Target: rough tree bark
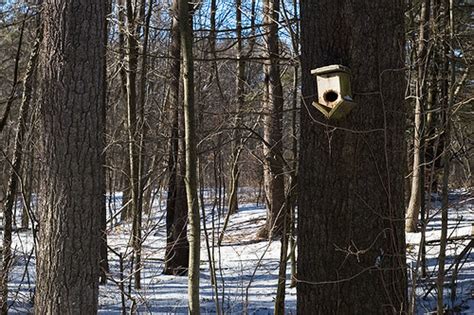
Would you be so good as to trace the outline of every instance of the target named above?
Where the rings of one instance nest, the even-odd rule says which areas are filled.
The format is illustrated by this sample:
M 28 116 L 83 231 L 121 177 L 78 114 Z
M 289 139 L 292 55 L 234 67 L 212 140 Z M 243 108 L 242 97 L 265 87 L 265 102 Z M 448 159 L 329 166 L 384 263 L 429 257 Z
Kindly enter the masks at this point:
M 128 209 L 133 216 L 131 245 L 133 249 L 134 263 L 134 282 L 135 288 L 140 289 L 141 285 L 141 236 L 142 210 L 141 195 L 142 193 L 140 175 L 140 141 L 138 132 L 137 107 L 137 74 L 139 45 L 138 44 L 138 31 L 136 17 L 137 3 L 132 3 L 132 0 L 126 0 L 127 32 L 127 53 L 126 57 L 128 69 L 126 78 L 127 88 L 127 114 L 129 150 L 128 151 L 129 157 L 131 196 L 131 205 Z
M 361 1 L 357 0 L 321 0 L 301 2 L 301 49 L 303 105 L 301 111 L 301 127 L 299 183 L 297 309 L 299 314 L 346 314 L 403 313 L 407 307 L 407 291 L 405 265 L 404 207 L 404 164 L 405 160 L 404 125 L 404 2 L 400 0 Z M 311 105 L 316 96 L 316 79 L 310 74 L 311 69 L 332 64 L 342 64 L 352 69 L 352 88 L 357 106 L 347 117 L 339 121 L 327 121 L 322 114 Z
M 100 215 L 100 227 L 101 231 L 100 246 L 100 284 L 106 284 L 107 280 L 107 274 L 109 271 L 107 242 L 107 215 L 106 198 L 107 188 L 105 182 L 102 188 L 102 193 L 104 200 Z M 104 132 L 103 137 L 104 147 L 106 144 L 105 129 L 107 110 L 107 62 L 106 53 L 104 53 L 103 58 L 104 58 L 103 65 L 103 86 L 104 90 L 102 94 L 102 117 L 104 124 Z M 105 51 L 107 49 L 108 39 L 108 22 L 106 17 L 105 23 L 103 43 Z M 102 170 L 104 178 L 106 178 L 106 152 L 102 152 Z M 111 0 L 105 0 L 106 10 L 106 16 L 109 15 L 112 10 L 111 4 L 112 4 Z
M 148 82 L 149 62 L 148 58 L 149 53 L 150 29 L 151 19 L 154 8 L 154 0 L 141 0 L 140 7 L 140 23 L 143 34 L 143 38 L 141 52 L 141 66 L 139 88 L 139 119 L 141 132 L 139 134 L 139 175 L 140 187 L 139 200 L 141 212 L 143 215 L 144 210 L 150 213 L 151 209 L 148 200 L 151 194 L 152 187 L 149 185 L 149 181 L 153 164 L 153 159 L 150 159 L 147 155 L 147 144 L 149 129 L 149 125 L 146 118 L 146 107 L 148 96 L 147 90 Z M 159 130 L 159 124 L 155 127 Z
M 299 116 L 297 111 L 300 98 L 298 91 L 299 89 L 299 76 L 298 76 L 300 68 L 299 62 L 299 54 L 300 31 L 299 22 L 297 22 L 295 31 L 292 35 L 294 54 L 295 58 L 298 58 L 294 66 L 292 100 L 292 116 L 291 120 L 292 146 L 293 161 L 292 168 L 296 178 L 297 175 L 298 167 L 298 120 Z M 296 272 L 297 274 L 296 265 L 296 210 L 297 206 L 296 201 L 291 205 L 290 214 L 290 226 L 289 245 L 291 264 L 291 287 L 296 287 Z M 298 12 L 298 4 L 297 0 L 293 0 L 293 11 L 296 17 Z M 295 181 L 295 185 L 297 185 L 297 181 Z
M 183 151 L 184 147 L 182 131 L 182 107 L 179 102 L 180 70 L 180 61 L 181 55 L 179 26 L 177 17 L 178 13 L 178 0 L 175 0 L 172 9 L 173 18 L 171 32 L 171 42 L 170 55 L 173 57 L 171 61 L 171 79 L 168 97 L 169 107 L 172 111 L 171 118 L 172 124 L 170 142 L 169 165 L 170 177 L 168 185 L 167 208 L 166 224 L 167 228 L 167 245 L 166 245 L 164 274 L 183 275 L 187 272 L 189 260 L 189 244 L 187 238 L 187 218 L 188 208 L 186 200 L 186 192 L 184 183 L 185 155 Z
M 127 96 L 128 92 L 127 85 L 126 45 L 126 37 L 127 33 L 126 20 L 126 7 L 125 0 L 117 0 L 118 30 L 118 41 L 119 45 L 118 49 L 119 59 L 119 69 L 120 83 L 121 99 L 127 108 Z M 131 197 L 130 172 L 129 155 L 125 155 L 123 161 L 123 173 L 120 180 L 124 183 L 119 187 L 123 190 L 121 220 L 123 221 L 132 219 L 133 213 L 130 205 Z M 128 126 L 125 130 L 128 139 Z
M 40 223 L 36 289 L 34 306 L 36 314 L 93 314 L 97 313 L 98 295 L 99 265 L 100 214 L 104 200 L 102 193 L 105 182 L 101 165 L 104 146 L 103 137 L 105 123 L 102 116 L 104 85 L 103 76 L 105 20 L 106 7 L 104 1 L 84 0 L 79 2 L 71 0 L 46 0 L 43 5 L 44 38 L 40 53 L 41 77 L 41 122 L 43 138 L 43 176 L 40 205 Z
M 440 17 L 442 28 L 445 32 L 445 39 L 441 47 L 443 51 L 443 67 L 440 88 L 442 107 L 442 115 L 443 129 L 442 139 L 444 150 L 442 151 L 443 169 L 441 212 L 441 223 L 440 250 L 438 259 L 437 296 L 437 314 L 441 315 L 445 314 L 444 303 L 444 291 L 445 273 L 446 255 L 448 232 L 449 189 L 450 157 L 451 159 L 451 112 L 454 102 L 454 98 L 455 76 L 456 66 L 454 62 L 455 58 L 453 50 L 455 46 L 454 37 L 454 5 L 453 0 L 443 0 L 441 3 L 442 12 Z

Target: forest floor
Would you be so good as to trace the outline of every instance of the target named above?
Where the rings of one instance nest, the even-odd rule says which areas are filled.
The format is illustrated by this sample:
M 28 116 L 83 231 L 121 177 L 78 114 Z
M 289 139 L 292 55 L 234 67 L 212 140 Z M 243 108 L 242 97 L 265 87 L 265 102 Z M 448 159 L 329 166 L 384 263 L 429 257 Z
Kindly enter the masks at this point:
M 466 253 L 462 252 L 470 242 L 474 242 L 474 196 L 465 190 L 456 190 L 449 193 L 448 230 L 448 239 L 445 270 L 447 270 L 443 292 L 445 309 L 451 310 L 451 314 L 474 314 L 474 249 L 472 245 Z M 427 268 L 426 277 L 421 277 L 421 272 L 419 268 L 420 264 L 418 259 L 420 248 L 421 233 L 407 233 L 407 263 L 409 267 L 409 282 L 413 284 L 413 278 L 417 278 L 416 293 L 417 314 L 427 314 L 436 310 L 436 299 L 437 295 L 436 280 L 438 268 L 438 261 L 441 233 L 441 197 L 434 193 L 431 198 L 431 205 L 430 218 L 426 230 L 426 264 Z M 458 271 L 456 281 L 452 284 L 453 274 L 457 267 Z
M 144 218 L 144 237 L 143 252 L 144 266 L 142 272 L 142 289 L 138 290 L 133 289 L 133 279 L 131 279 L 131 249 L 128 245 L 130 236 L 131 225 L 117 222 L 116 212 L 121 202 L 121 194 L 116 194 L 113 200 L 109 198 L 109 223 L 108 244 L 115 252 L 109 250 L 110 278 L 106 285 L 100 286 L 99 309 L 100 314 L 121 314 L 123 298 L 129 314 L 131 305 L 135 304 L 140 314 L 187 314 L 187 277 L 162 275 L 164 251 L 166 240 L 166 224 L 164 203 L 158 200 L 154 203 L 152 213 Z M 263 206 L 252 203 L 241 203 L 237 214 L 232 215 L 222 246 L 209 248 L 214 257 L 217 270 L 218 303 L 225 314 L 273 314 L 274 300 L 276 293 L 277 280 L 280 252 L 280 242 L 254 241 L 257 229 L 264 224 L 265 210 Z M 31 231 L 15 233 L 14 246 L 15 259 L 10 278 L 10 314 L 25 314 L 31 312 L 35 281 L 35 257 L 33 249 L 33 237 Z M 453 241 L 449 243 L 447 255 L 447 269 L 470 241 L 465 237 L 471 235 L 474 222 L 474 198 L 465 191 L 459 190 L 450 194 L 449 230 L 448 234 Z M 416 298 L 418 314 L 423 314 L 435 310 L 437 288 L 432 288 L 436 276 L 440 231 L 439 197 L 432 195 L 433 216 L 427 228 L 427 239 L 430 244 L 427 247 L 427 278 L 417 280 Z M 454 307 L 463 314 L 474 314 L 474 254 L 471 250 L 461 262 L 457 279 L 456 298 L 453 303 L 449 298 L 451 291 L 450 282 L 453 268 L 448 273 L 445 291 L 446 303 L 450 308 Z M 214 289 L 211 282 L 208 254 L 203 228 L 201 259 L 201 314 L 216 314 Z M 408 252 L 407 263 L 412 270 L 416 267 L 416 259 L 419 249 L 420 233 L 407 233 Z M 213 221 L 215 227 L 222 226 L 223 215 L 210 205 L 206 209 L 206 230 L 211 235 Z M 288 279 L 287 284 L 285 303 L 287 314 L 296 314 L 296 288 L 290 288 Z M 124 295 L 119 287 L 121 277 L 119 257 L 117 253 L 121 253 L 123 263 Z M 416 274 L 411 270 L 408 276 L 411 283 Z M 286 273 L 290 278 L 290 265 Z

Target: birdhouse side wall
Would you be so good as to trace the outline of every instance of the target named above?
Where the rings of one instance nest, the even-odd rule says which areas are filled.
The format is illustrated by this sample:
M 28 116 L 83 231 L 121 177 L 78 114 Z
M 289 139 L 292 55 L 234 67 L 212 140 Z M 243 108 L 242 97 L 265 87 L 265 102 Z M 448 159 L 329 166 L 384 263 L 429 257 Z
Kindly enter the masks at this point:
M 352 98 L 351 83 L 350 85 L 351 80 L 350 79 L 350 75 L 347 73 L 343 73 L 340 77 L 340 92 L 342 97 L 348 97 Z

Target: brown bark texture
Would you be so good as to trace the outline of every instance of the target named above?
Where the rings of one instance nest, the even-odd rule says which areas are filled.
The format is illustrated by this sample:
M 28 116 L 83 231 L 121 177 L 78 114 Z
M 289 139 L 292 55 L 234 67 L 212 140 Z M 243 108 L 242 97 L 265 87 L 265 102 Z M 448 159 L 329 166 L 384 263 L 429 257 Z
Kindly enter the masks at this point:
M 360 1 L 323 0 L 301 2 L 301 51 L 303 104 L 301 111 L 301 129 L 299 182 L 297 308 L 299 314 L 384 314 L 403 313 L 407 307 L 407 294 L 405 266 L 404 205 L 404 173 L 405 153 L 404 132 L 405 128 L 404 101 L 404 6 L 401 0 Z M 348 116 L 339 121 L 327 120 L 311 103 L 317 98 L 316 79 L 310 74 L 311 69 L 332 64 L 342 64 L 352 69 L 352 89 L 357 106 Z
M 100 259 L 99 257 L 100 265 L 99 264 L 100 271 L 100 284 L 105 284 L 107 280 L 107 275 L 110 270 L 108 260 L 107 237 L 107 225 L 106 188 L 107 188 L 105 183 L 102 187 L 102 192 L 104 200 L 101 211 L 100 218 L 100 228 L 101 232 L 100 245 Z M 103 58 L 103 72 L 102 74 L 103 80 L 102 107 L 102 117 L 104 124 L 103 142 L 106 147 L 106 139 L 105 135 L 106 131 L 107 105 L 107 91 L 108 87 L 107 80 L 107 60 L 105 52 Z M 104 184 L 107 173 L 106 166 L 106 154 L 105 150 L 102 154 L 102 169 L 104 180 Z M 106 18 L 104 30 L 104 49 L 107 50 L 108 34 L 108 23 Z M 112 12 L 111 0 L 105 0 L 106 6 L 106 14 L 107 16 Z
M 283 206 L 285 198 L 283 166 L 282 165 L 282 129 L 283 95 L 282 86 L 280 77 L 278 24 L 279 16 L 279 0 L 264 0 L 264 8 L 265 40 L 267 59 L 264 64 L 265 84 L 266 90 L 263 108 L 264 112 L 264 138 L 265 142 L 263 151 L 265 160 L 264 169 L 264 181 L 267 209 L 267 219 L 265 227 L 257 233 L 259 237 L 270 237 L 281 235 L 282 230 Z
M 170 145 L 169 165 L 170 175 L 168 186 L 166 225 L 167 229 L 167 241 L 165 257 L 165 265 L 163 273 L 170 275 L 183 275 L 187 272 L 189 261 L 189 244 L 187 238 L 187 221 L 188 209 L 185 185 L 184 181 L 185 171 L 185 165 L 184 142 L 182 129 L 184 128 L 182 109 L 182 105 L 179 101 L 180 79 L 180 37 L 179 26 L 177 18 L 178 11 L 178 5 L 176 0 L 173 5 L 173 18 L 171 34 L 172 38 L 170 53 L 173 57 L 171 64 L 171 77 L 170 88 L 168 98 L 169 104 L 172 111 L 171 119 L 172 123 Z
M 237 51 L 236 56 L 237 60 L 236 73 L 236 82 L 237 112 L 234 121 L 234 129 L 232 132 L 232 141 L 231 168 L 229 185 L 230 197 L 229 195 L 228 208 L 229 214 L 235 214 L 238 210 L 238 192 L 240 172 L 239 161 L 241 153 L 243 148 L 241 131 L 239 129 L 242 118 L 241 112 L 243 111 L 245 104 L 245 83 L 246 79 L 245 74 L 245 63 L 242 59 L 243 55 L 242 20 L 242 0 L 235 0 L 236 10 L 235 12 L 236 16 L 236 36 L 237 40 L 236 47 Z
M 40 206 L 39 253 L 37 259 L 37 282 L 35 298 L 35 314 L 93 314 L 97 312 L 98 296 L 99 263 L 100 215 L 104 200 L 103 195 L 104 175 L 102 164 L 104 124 L 102 111 L 104 87 L 103 72 L 104 52 L 105 2 L 91 0 L 73 1 L 46 0 L 43 5 L 44 40 L 41 48 L 40 69 L 42 94 L 41 99 L 41 123 L 43 138 L 43 176 Z

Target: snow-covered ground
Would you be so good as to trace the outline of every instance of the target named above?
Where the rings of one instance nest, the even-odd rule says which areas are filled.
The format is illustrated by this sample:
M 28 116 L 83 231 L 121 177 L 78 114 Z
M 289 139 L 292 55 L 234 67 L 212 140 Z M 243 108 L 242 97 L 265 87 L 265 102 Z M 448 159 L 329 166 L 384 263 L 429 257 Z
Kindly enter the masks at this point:
M 252 204 L 242 204 L 237 214 L 233 216 L 228 228 L 221 248 L 214 247 L 217 275 L 219 304 L 226 314 L 235 313 L 241 314 L 245 307 L 251 314 L 272 314 L 273 300 L 276 293 L 276 288 L 280 247 L 279 242 L 253 242 L 257 228 L 264 223 L 265 215 L 265 210 Z M 142 275 L 143 287 L 139 292 L 132 290 L 132 295 L 142 313 L 163 314 L 187 313 L 187 277 L 162 275 L 165 243 L 165 221 L 163 215 L 163 209 L 155 212 L 144 229 L 149 232 L 144 245 L 144 253 L 145 265 Z M 211 281 L 207 247 L 203 235 L 201 255 L 201 276 L 200 280 L 201 296 L 201 310 L 202 314 L 215 313 L 215 296 Z M 100 305 L 101 313 L 108 314 L 120 311 L 121 307 L 120 295 L 116 285 L 109 281 L 107 285 L 100 288 Z M 124 252 L 127 247 L 129 227 L 119 226 L 109 236 L 108 240 L 114 250 Z M 295 313 L 296 290 L 288 288 L 287 303 L 288 313 Z M 110 255 L 111 267 L 115 279 L 119 280 L 117 255 Z M 206 228 L 211 235 L 212 216 L 208 207 Z M 218 225 L 218 214 L 215 212 L 215 225 Z
M 225 314 L 272 314 L 276 289 L 280 248 L 280 242 L 254 241 L 257 229 L 264 223 L 265 210 L 261 205 L 241 203 L 239 212 L 232 217 L 222 246 L 209 249 L 214 254 L 217 271 L 217 301 Z M 116 253 L 109 251 L 111 278 L 106 285 L 100 287 L 99 305 L 101 314 L 120 314 L 122 307 L 122 296 L 119 289 L 120 275 L 119 253 L 123 255 L 125 303 L 128 309 L 134 303 L 141 314 L 178 314 L 187 313 L 187 277 L 171 276 L 162 275 L 164 251 L 166 239 L 164 198 L 156 198 L 152 213 L 144 218 L 144 233 L 145 239 L 143 247 L 144 268 L 142 274 L 142 290 L 134 291 L 130 268 L 131 249 L 128 245 L 131 227 L 127 224 L 119 224 L 116 219 L 111 220 L 108 236 L 108 244 Z M 35 261 L 31 231 L 15 233 L 14 248 L 16 256 L 10 279 L 10 299 L 13 303 L 10 308 L 11 313 L 31 313 L 35 278 Z M 449 234 L 451 238 L 471 235 L 474 221 L 474 198 L 465 191 L 458 190 L 450 195 L 451 206 L 449 220 Z M 423 314 L 435 309 L 436 287 L 426 294 L 434 282 L 436 275 L 439 245 L 434 242 L 427 247 L 428 279 L 418 279 L 416 292 L 418 313 Z M 474 254 L 470 253 L 461 265 L 457 283 L 457 296 L 453 305 L 463 309 L 463 314 L 474 314 Z M 207 247 L 203 230 L 201 257 L 201 314 L 215 314 L 216 297 L 211 281 Z M 438 240 L 440 233 L 440 215 L 436 212 L 440 205 L 439 198 L 433 196 L 433 218 L 428 225 L 427 240 Z M 410 268 L 415 268 L 420 234 L 410 232 L 407 236 L 408 257 L 407 262 Z M 210 235 L 213 222 L 217 230 L 222 224 L 224 214 L 219 215 L 217 210 L 210 205 L 206 209 L 206 227 Z M 470 240 L 458 240 L 449 244 L 447 255 L 447 268 L 451 265 L 455 258 Z M 285 303 L 287 314 L 296 314 L 296 288 L 289 288 L 288 280 Z M 117 193 L 109 203 L 109 216 L 113 217 L 121 203 L 121 195 Z M 452 273 L 448 272 L 445 292 L 447 305 L 452 306 L 450 299 L 450 279 Z M 414 273 L 412 270 L 409 281 L 412 282 Z M 290 270 L 288 265 L 287 275 L 289 280 Z
M 451 283 L 453 272 L 456 266 L 457 259 L 474 236 L 474 197 L 467 190 L 455 190 L 449 194 L 450 207 L 448 214 L 448 236 L 450 240 L 447 245 L 445 270 L 447 270 L 444 288 L 444 305 L 451 310 L 455 310 L 457 314 L 474 314 L 474 247 L 470 250 L 464 258 L 459 261 L 458 267 L 459 271 L 455 288 Z M 416 303 L 418 314 L 426 314 L 435 311 L 437 295 L 436 280 L 438 268 L 439 242 L 441 235 L 441 198 L 433 193 L 431 200 L 430 220 L 426 230 L 426 254 L 427 276 L 421 279 L 421 270 L 415 267 L 420 265 L 418 258 L 421 233 L 407 233 L 407 261 L 409 268 L 409 282 L 413 284 L 413 278 L 417 278 L 416 297 Z M 454 301 L 450 298 L 454 289 L 456 293 Z

